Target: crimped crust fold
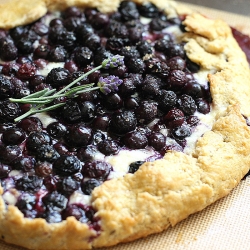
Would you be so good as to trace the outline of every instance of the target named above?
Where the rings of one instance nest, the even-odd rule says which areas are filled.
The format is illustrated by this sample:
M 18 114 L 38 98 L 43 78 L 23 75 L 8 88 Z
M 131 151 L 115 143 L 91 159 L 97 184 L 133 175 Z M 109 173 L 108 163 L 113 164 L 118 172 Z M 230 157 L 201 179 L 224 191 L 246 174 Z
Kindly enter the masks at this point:
M 179 152 L 168 152 L 163 159 L 143 164 L 135 174 L 128 174 L 121 178 L 111 180 L 96 188 L 92 194 L 92 204 L 97 211 L 97 215 L 101 221 L 101 234 L 99 235 L 87 225 L 79 222 L 71 217 L 61 223 L 49 224 L 43 219 L 28 219 L 14 206 L 6 207 L 2 198 L 0 198 L 0 231 L 2 239 L 8 242 L 33 249 L 86 249 L 114 245 L 120 242 L 126 242 L 159 232 L 177 223 L 190 215 L 203 209 L 212 203 L 228 194 L 239 182 L 249 169 L 250 163 L 250 130 L 243 116 L 250 117 L 250 97 L 246 94 L 250 92 L 250 71 L 244 54 L 240 49 L 233 37 L 230 28 L 224 22 L 217 20 L 209 20 L 198 14 L 188 15 L 184 22 L 187 30 L 182 39 L 186 42 L 185 49 L 189 58 L 201 66 L 201 70 L 208 73 L 213 101 L 213 114 L 215 119 L 212 130 L 205 133 L 197 142 L 193 153 L 189 155 Z M 39 12 L 34 20 L 42 16 L 49 9 L 65 8 L 71 5 L 97 7 L 104 12 L 115 10 L 120 1 L 110 1 L 66 0 L 62 1 L 52 0 L 38 1 L 35 10 Z M 0 21 L 0 26 L 8 28 L 34 21 L 28 18 L 23 21 L 15 17 L 17 21 L 9 20 L 4 22 Z M 172 1 L 164 1 L 156 0 L 153 2 L 160 6 L 169 7 L 168 11 L 174 14 Z M 0 11 L 4 6 L 8 2 L 4 2 Z M 29 2 L 25 0 L 23 4 Z

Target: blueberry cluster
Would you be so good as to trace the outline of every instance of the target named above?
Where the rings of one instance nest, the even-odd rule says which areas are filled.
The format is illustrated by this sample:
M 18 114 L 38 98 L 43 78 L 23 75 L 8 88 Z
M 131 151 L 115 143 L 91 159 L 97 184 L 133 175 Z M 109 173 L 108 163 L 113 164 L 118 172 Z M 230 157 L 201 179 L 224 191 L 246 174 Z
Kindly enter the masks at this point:
M 16 206 L 22 211 L 25 217 L 32 218 L 43 217 L 49 222 L 59 222 L 71 215 L 80 221 L 88 223 L 98 231 L 98 219 L 94 217 L 93 207 L 78 203 L 69 203 L 70 196 L 76 191 L 85 195 L 90 195 L 93 189 L 109 178 L 109 174 L 114 170 L 109 163 L 96 159 L 96 155 L 101 153 L 105 156 L 115 155 L 124 149 L 152 149 L 162 155 L 168 150 L 183 150 L 186 142 L 185 138 L 191 135 L 193 129 L 199 122 L 196 111 L 205 114 L 209 113 L 211 99 L 208 87 L 201 86 L 192 75 L 199 70 L 199 66 L 191 62 L 185 55 L 184 44 L 175 42 L 175 37 L 168 32 L 168 27 L 181 27 L 181 18 L 168 18 L 164 12 L 151 3 L 138 6 L 130 1 L 123 1 L 116 13 L 104 14 L 94 9 L 82 10 L 76 7 L 71 7 L 62 12 L 60 17 L 54 18 L 49 14 L 32 24 L 14 28 L 9 31 L 0 30 L 0 59 L 6 62 L 0 65 L 0 131 L 1 135 L 0 152 L 0 173 L 1 183 L 6 193 L 12 188 L 16 188 L 20 194 L 17 198 Z M 120 81 L 114 92 L 104 94 L 99 90 L 83 92 L 75 98 L 56 98 L 55 103 L 66 103 L 62 107 L 48 114 L 57 120 L 44 127 L 38 117 L 27 117 L 16 124 L 12 121 L 21 114 L 30 109 L 29 105 L 10 103 L 9 98 L 21 98 L 46 88 L 59 90 L 77 78 L 116 54 L 124 56 L 125 64 L 109 69 L 103 68 L 94 72 L 77 83 L 79 86 L 91 83 L 102 85 L 103 76 L 113 76 L 107 78 L 111 87 L 114 80 Z M 56 67 L 45 76 L 40 73 L 50 62 L 63 62 L 64 67 Z M 139 161 L 130 165 L 129 172 L 134 174 L 143 162 Z M 144 25 L 139 17 L 150 18 L 150 22 Z M 49 25 L 44 21 L 50 19 Z

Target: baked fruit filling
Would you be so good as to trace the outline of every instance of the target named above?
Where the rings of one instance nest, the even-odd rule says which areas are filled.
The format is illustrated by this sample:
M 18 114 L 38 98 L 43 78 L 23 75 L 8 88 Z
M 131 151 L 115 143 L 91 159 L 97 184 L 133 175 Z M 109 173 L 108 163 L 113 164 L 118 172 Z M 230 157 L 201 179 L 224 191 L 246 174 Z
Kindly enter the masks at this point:
M 113 178 L 136 172 L 145 161 L 153 161 L 163 157 L 168 150 L 187 152 L 192 148 L 197 138 L 210 128 L 209 117 L 210 112 L 211 96 L 206 78 L 200 77 L 199 66 L 188 59 L 180 39 L 184 30 L 181 23 L 184 17 L 171 18 L 151 3 L 139 6 L 129 1 L 123 1 L 116 13 L 104 14 L 94 9 L 82 10 L 76 7 L 71 7 L 62 12 L 49 13 L 37 21 L 29 25 L 0 31 L 0 52 L 1 64 L 0 87 L 0 131 L 1 135 L 0 156 L 0 171 L 1 185 L 4 191 L 2 196 L 7 206 L 14 205 L 28 218 L 42 218 L 51 223 L 58 223 L 72 215 L 81 222 L 87 223 L 95 230 L 100 230 L 100 225 L 91 204 L 91 193 L 94 188 Z M 81 90 L 70 95 L 62 95 L 56 98 L 51 103 L 43 105 L 44 109 L 56 105 L 56 109 L 25 117 L 25 113 L 40 104 L 28 103 L 27 99 L 32 94 L 53 89 L 58 92 L 75 81 L 69 91 L 76 87 Z M 119 59 L 120 63 L 111 67 L 103 67 L 93 70 L 107 60 Z M 76 80 L 90 70 L 94 71 L 80 80 Z

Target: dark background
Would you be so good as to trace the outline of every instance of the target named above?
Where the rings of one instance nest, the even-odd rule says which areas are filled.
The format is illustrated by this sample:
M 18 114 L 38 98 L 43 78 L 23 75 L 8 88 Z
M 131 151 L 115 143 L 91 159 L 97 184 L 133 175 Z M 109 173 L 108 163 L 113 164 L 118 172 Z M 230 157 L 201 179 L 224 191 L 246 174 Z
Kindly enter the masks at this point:
M 239 14 L 245 15 L 249 17 L 250 17 L 250 0 L 180 0 L 182 1 L 176 0 L 178 2 L 189 3 L 193 4 L 207 7 L 217 9 L 224 11 L 233 12 Z

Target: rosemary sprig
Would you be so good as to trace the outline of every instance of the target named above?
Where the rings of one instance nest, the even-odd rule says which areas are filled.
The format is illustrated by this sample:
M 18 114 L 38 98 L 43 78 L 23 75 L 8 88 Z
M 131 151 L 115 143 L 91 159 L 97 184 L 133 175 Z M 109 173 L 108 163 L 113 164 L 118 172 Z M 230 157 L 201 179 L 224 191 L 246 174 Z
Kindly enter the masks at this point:
M 83 74 L 75 80 L 60 90 L 60 91 L 56 92 L 56 89 L 49 89 L 47 88 L 24 97 L 20 99 L 10 98 L 8 99 L 12 102 L 24 104 L 30 104 L 32 105 L 29 111 L 16 118 L 14 121 L 17 122 L 29 116 L 37 113 L 46 112 L 60 107 L 66 104 L 62 103 L 55 104 L 51 106 L 44 106 L 52 102 L 56 99 L 62 97 L 73 98 L 77 97 L 81 93 L 91 91 L 99 89 L 105 94 L 117 91 L 119 85 L 123 82 L 118 77 L 114 76 L 109 76 L 105 78 L 101 77 L 100 78 L 97 86 L 94 86 L 94 83 L 80 86 L 73 87 L 76 83 L 80 81 L 85 77 L 98 70 L 102 68 L 106 68 L 105 69 L 117 67 L 124 64 L 123 60 L 123 56 L 117 55 L 104 60 L 101 65 L 96 67 L 89 71 Z

